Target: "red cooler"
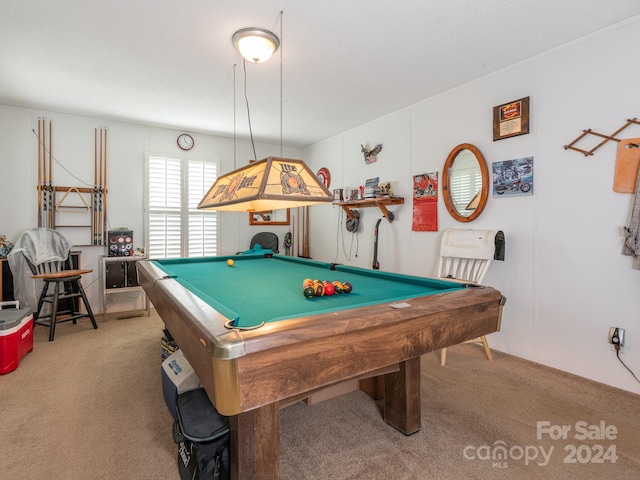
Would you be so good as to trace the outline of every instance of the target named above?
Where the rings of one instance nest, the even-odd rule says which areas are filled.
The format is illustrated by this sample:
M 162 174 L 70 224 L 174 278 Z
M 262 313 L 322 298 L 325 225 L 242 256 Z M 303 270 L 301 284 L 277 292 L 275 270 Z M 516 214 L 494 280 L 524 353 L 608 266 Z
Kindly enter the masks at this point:
M 9 309 L 1 307 L 11 304 L 18 306 L 18 302 L 4 302 L 0 304 L 0 374 L 5 374 L 15 370 L 24 356 L 33 349 L 33 317 L 30 308 L 15 308 Z

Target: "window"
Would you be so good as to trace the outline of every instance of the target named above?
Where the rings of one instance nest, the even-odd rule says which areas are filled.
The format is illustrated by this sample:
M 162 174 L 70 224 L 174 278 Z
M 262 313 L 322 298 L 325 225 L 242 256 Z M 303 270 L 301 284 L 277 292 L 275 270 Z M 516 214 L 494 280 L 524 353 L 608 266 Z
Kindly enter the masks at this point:
M 217 165 L 213 163 L 184 160 L 150 155 L 147 159 L 146 179 L 147 183 L 147 209 L 148 253 L 151 258 L 167 258 L 209 256 L 217 254 L 217 211 L 197 211 L 197 205 L 216 179 L 217 173 Z
M 482 188 L 482 175 L 478 168 L 457 168 L 450 176 L 450 193 L 455 209 L 464 216 L 468 216 L 470 204 L 478 195 Z

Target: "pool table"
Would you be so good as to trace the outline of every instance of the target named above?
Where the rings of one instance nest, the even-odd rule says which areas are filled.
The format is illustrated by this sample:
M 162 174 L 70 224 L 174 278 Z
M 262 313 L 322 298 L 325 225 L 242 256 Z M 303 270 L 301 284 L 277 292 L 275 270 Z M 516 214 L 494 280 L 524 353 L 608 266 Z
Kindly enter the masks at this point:
M 420 429 L 420 355 L 500 330 L 503 296 L 494 288 L 452 281 L 403 275 L 267 253 L 246 255 L 141 261 L 138 267 L 139 281 L 167 327 L 198 375 L 212 402 L 221 414 L 229 416 L 231 429 L 231 478 L 279 479 L 279 409 L 346 380 L 352 381 L 377 376 L 383 379 L 384 420 L 408 436 Z M 303 295 L 302 283 L 305 278 L 352 283 L 353 292 L 308 298 Z

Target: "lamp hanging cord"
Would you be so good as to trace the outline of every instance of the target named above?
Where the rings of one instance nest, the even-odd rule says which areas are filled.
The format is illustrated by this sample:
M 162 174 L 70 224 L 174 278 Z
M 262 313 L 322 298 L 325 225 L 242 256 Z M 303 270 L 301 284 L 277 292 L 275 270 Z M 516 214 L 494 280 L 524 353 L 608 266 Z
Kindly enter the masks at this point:
M 238 168 L 237 167 L 237 130 L 236 123 L 237 125 L 236 118 L 236 70 L 237 64 L 234 64 L 233 67 L 233 131 L 234 157 L 233 155 L 234 161 L 234 169 Z
M 254 160 L 257 160 L 257 158 L 254 141 L 252 130 L 249 103 L 247 93 L 247 80 L 246 63 L 246 59 L 243 58 L 244 80 L 244 93 L 247 110 L 248 121 L 251 143 L 254 155 Z
M 620 357 L 619 353 L 620 349 L 620 345 L 616 343 L 615 348 L 617 357 L 620 362 L 633 376 L 636 381 L 640 383 L 640 381 L 633 371 L 626 365 Z
M 49 154 L 51 159 L 71 176 L 80 182 L 90 187 L 95 186 L 83 180 L 75 175 L 63 164 L 54 156 L 52 155 L 50 151 L 44 143 L 38 136 L 38 135 L 32 127 L 32 132 L 38 140 L 39 145 L 41 145 L 44 150 L 45 154 Z
M 280 157 L 283 157 L 283 10 L 280 13 Z

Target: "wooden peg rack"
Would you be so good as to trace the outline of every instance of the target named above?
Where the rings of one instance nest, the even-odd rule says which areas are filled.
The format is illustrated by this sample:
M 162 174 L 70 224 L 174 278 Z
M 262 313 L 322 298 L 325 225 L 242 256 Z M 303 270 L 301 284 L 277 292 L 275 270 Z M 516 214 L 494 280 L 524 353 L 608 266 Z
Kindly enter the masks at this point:
M 564 146 L 564 149 L 571 149 L 579 152 L 587 156 L 593 155 L 595 151 L 609 141 L 621 142 L 621 139 L 615 137 L 632 124 L 640 125 L 640 122 L 635 117 L 632 119 L 627 119 L 626 123 L 621 127 L 610 135 L 606 135 L 590 130 L 592 129 L 583 130 L 583 133 L 580 135 L 569 144 Z M 575 144 L 588 135 L 593 135 L 603 138 L 605 139 L 589 151 L 575 147 Z M 637 149 L 640 145 L 633 144 Z

